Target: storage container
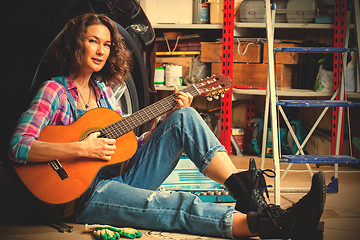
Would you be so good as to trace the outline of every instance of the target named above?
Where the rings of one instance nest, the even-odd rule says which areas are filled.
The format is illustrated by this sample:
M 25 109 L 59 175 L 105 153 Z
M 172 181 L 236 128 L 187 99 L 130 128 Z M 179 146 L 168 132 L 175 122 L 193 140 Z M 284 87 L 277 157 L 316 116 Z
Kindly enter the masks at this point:
M 304 23 L 313 22 L 315 18 L 316 8 L 317 10 L 317 5 L 315 0 L 275 0 L 273 1 L 276 5 L 275 23 L 283 23 L 287 22 L 292 23 Z M 265 11 L 265 4 L 263 0 L 244 0 L 241 4 L 239 10 L 239 16 L 240 22 L 251 22 L 258 23 L 265 22 L 266 18 Z
M 260 23 L 265 22 L 266 18 L 265 11 L 265 4 L 264 0 L 245 0 L 240 4 L 239 11 L 239 18 L 240 22 L 247 22 Z M 275 21 L 279 23 L 280 22 L 286 22 L 286 14 L 280 9 L 286 9 L 287 1 L 288 0 L 275 0 L 274 3 L 276 3 L 276 12 Z
M 244 152 L 244 143 L 245 133 L 245 129 L 243 128 L 232 128 L 232 134 L 241 152 Z
M 163 67 L 158 67 L 156 68 L 155 69 L 154 80 L 154 84 L 157 86 L 164 86 L 165 84 L 165 68 Z
M 267 83 L 267 78 L 268 64 L 257 64 L 233 63 L 233 77 L 232 82 L 233 86 L 238 85 L 247 85 L 251 87 L 266 87 Z M 276 64 L 276 68 L 277 86 L 280 89 L 288 89 L 292 88 L 292 81 L 294 74 L 293 70 L 295 65 Z M 211 70 L 211 74 L 217 74 L 221 73 L 222 67 L 222 63 L 212 63 Z
M 208 1 L 210 4 L 210 23 L 213 24 L 222 24 L 223 22 L 223 12 L 224 0 L 208 0 Z M 235 21 L 239 21 L 239 13 L 238 13 L 240 5 L 243 0 L 235 0 L 234 3 L 234 11 Z
M 166 79 L 166 86 L 169 87 L 181 86 L 182 84 L 182 66 L 176 65 L 167 65 L 165 69 Z
M 296 0 L 288 0 L 287 6 L 286 9 L 286 16 L 287 22 L 292 23 L 306 23 L 313 22 L 315 18 L 315 15 L 317 7 L 315 0 L 300 0 L 302 1 Z
M 210 22 L 210 4 L 207 2 L 202 1 L 204 0 L 194 0 L 193 3 L 193 23 L 196 24 L 206 24 Z
M 246 54 L 240 55 L 238 52 L 238 43 L 234 43 L 234 48 L 233 61 L 235 62 L 239 62 L 260 63 L 261 61 L 261 44 L 255 43 L 257 44 L 254 44 L 248 45 L 248 42 L 241 42 L 239 50 L 240 50 L 240 53 L 244 53 L 244 52 L 247 46 Z M 219 62 L 219 64 L 222 60 L 222 43 L 220 42 L 201 42 L 201 61 L 204 62 Z
M 299 53 L 289 52 L 276 52 L 276 64 L 297 64 L 299 60 L 300 55 Z M 284 47 L 299 47 L 299 45 L 298 44 L 286 43 L 274 43 L 273 46 L 273 48 Z M 263 63 L 268 63 L 268 58 L 267 43 L 264 43 L 263 50 Z
M 142 7 L 151 23 L 152 24 L 164 24 L 168 23 L 175 24 L 192 24 L 193 12 L 193 0 L 180 0 L 182 1 L 176 0 L 140 0 L 141 7 Z
M 165 57 L 161 57 L 157 56 L 156 59 L 156 63 L 158 64 L 165 65 L 169 64 L 178 65 L 182 66 L 182 79 L 185 79 L 189 74 L 190 68 L 194 60 L 194 57 L 190 56 L 181 56 Z

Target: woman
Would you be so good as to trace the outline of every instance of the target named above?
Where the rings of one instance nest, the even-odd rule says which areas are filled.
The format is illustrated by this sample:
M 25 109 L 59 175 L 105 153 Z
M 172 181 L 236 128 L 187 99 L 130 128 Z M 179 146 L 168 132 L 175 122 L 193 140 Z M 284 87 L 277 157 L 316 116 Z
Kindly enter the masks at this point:
M 108 167 L 99 172 L 94 190 L 74 218 L 79 223 L 99 223 L 167 231 L 179 230 L 196 234 L 228 238 L 246 236 L 294 237 L 301 238 L 313 232 L 319 222 L 324 206 L 324 179 L 322 173 L 314 174 L 311 191 L 296 204 L 286 210 L 274 205 L 268 205 L 263 196 L 266 185 L 262 170 L 257 169 L 252 160 L 248 171 L 238 173 L 223 147 L 212 133 L 196 111 L 191 108 L 192 96 L 175 89 L 177 105 L 167 115 L 166 119 L 154 132 L 147 132 L 138 138 L 139 148 L 133 157 L 125 164 Z M 88 110 L 99 107 L 106 107 L 121 113 L 110 87 L 117 83 L 122 83 L 129 72 L 131 64 L 130 53 L 112 21 L 104 15 L 86 14 L 77 17 L 68 22 L 56 45 L 56 58 L 59 69 L 63 75 L 45 82 L 42 86 L 28 109 L 21 117 L 12 139 L 10 156 L 13 160 L 21 163 L 44 162 L 59 159 L 78 157 L 86 157 L 110 160 L 116 148 L 114 139 L 98 138 L 99 132 L 92 133 L 84 141 L 68 143 L 50 143 L 37 140 L 42 128 L 47 125 L 70 125 Z M 186 153 L 204 175 L 226 186 L 237 201 L 235 209 L 230 206 L 201 202 L 194 194 L 179 192 L 155 192 L 175 167 L 182 152 Z

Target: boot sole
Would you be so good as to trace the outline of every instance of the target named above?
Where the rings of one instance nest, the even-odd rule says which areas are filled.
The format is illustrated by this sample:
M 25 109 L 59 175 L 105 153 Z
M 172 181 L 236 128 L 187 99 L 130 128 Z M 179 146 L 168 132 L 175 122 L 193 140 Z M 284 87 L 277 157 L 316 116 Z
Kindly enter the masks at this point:
M 319 173 L 319 186 L 320 184 L 319 188 L 322 189 L 322 192 L 320 200 L 320 210 L 321 208 L 319 219 L 320 221 L 321 216 L 323 213 L 325 205 L 326 199 L 326 183 L 324 174 L 321 170 Z
M 316 194 L 315 199 L 317 198 L 317 202 L 312 203 L 317 204 L 316 211 L 318 214 L 308 221 L 306 225 L 301 227 L 297 233 L 295 234 L 295 238 L 296 240 L 309 239 L 315 234 L 315 231 L 318 225 L 324 209 L 326 200 L 326 187 L 325 178 L 324 174 L 321 171 L 313 175 L 312 182 L 312 186 L 310 191 L 313 191 L 313 194 Z
M 324 209 L 326 197 L 326 191 L 325 178 L 323 172 L 319 172 L 313 175 L 311 189 L 308 194 L 311 199 L 311 202 L 308 202 L 301 211 L 297 210 L 294 217 L 293 227 L 281 229 L 277 229 L 275 226 L 271 227 L 272 224 L 270 220 L 268 228 L 262 230 L 260 234 L 261 239 L 275 239 L 275 238 L 299 240 L 307 240 L 314 239 L 314 237 L 319 234 L 316 230 L 319 224 L 320 219 Z M 249 226 L 256 226 L 257 222 L 256 213 L 248 213 L 248 222 Z M 253 231 L 257 231 L 254 228 Z

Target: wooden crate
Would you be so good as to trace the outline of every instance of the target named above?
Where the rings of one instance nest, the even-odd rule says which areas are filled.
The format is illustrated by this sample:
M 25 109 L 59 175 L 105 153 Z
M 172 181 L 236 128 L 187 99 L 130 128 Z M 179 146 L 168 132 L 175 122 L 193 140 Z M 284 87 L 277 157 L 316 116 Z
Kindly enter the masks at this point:
M 182 67 L 182 71 L 183 79 L 189 74 L 189 70 L 194 59 L 194 57 L 187 57 L 177 56 L 175 57 L 157 57 L 156 59 L 156 63 L 165 63 L 177 65 L 181 65 Z
M 215 62 L 220 63 L 222 60 L 222 43 L 220 42 L 201 42 L 201 61 L 204 62 Z M 247 50 L 245 54 L 243 55 L 238 54 L 238 44 L 234 43 L 234 49 L 233 60 L 234 62 L 253 63 L 260 63 L 262 59 L 261 56 L 261 52 L 262 46 L 259 44 L 253 44 L 249 45 Z M 245 42 L 240 44 L 240 53 L 243 53 L 247 45 Z
M 280 52 L 277 52 L 276 55 L 276 64 L 297 64 L 299 60 L 299 53 Z M 264 43 L 263 50 L 263 60 L 262 58 L 263 63 L 268 63 L 268 62 L 267 43 Z M 281 47 L 298 47 L 298 45 L 296 44 L 287 44 L 283 43 L 279 44 L 274 43 L 274 48 Z
M 266 87 L 267 78 L 268 64 L 252 64 L 234 63 L 233 68 L 233 85 L 247 85 L 253 87 Z M 277 87 L 283 89 L 289 89 L 293 86 L 291 85 L 293 76 L 293 65 L 277 64 L 276 68 L 277 80 Z M 216 74 L 221 73 L 221 63 L 212 63 L 211 70 L 212 74 Z

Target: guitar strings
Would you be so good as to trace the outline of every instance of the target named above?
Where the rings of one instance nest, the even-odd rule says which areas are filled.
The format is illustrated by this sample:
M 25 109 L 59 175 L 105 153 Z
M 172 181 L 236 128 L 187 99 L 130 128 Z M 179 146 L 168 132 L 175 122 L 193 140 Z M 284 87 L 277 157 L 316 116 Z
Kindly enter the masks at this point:
M 115 139 L 133 130 L 137 127 L 159 116 L 172 109 L 176 104 L 175 98 L 176 99 L 178 94 L 173 94 L 145 108 L 138 111 L 133 114 L 105 127 L 100 130 L 105 136 L 110 138 Z M 192 85 L 182 90 L 182 92 L 186 92 L 192 94 L 190 95 L 195 96 L 199 94 L 198 90 L 196 89 L 194 85 Z

